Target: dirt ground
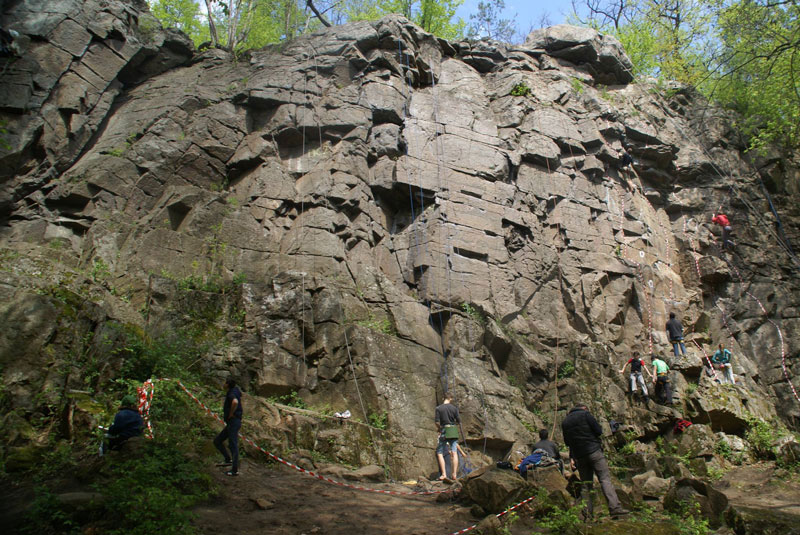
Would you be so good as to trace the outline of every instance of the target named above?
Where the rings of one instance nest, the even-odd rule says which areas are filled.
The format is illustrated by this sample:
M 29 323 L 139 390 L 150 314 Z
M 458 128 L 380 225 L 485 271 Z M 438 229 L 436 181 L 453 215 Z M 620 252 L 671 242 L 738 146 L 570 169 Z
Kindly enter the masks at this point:
M 738 505 L 768 510 L 773 510 L 800 516 L 800 476 L 784 471 L 776 470 L 773 463 L 759 463 L 759 464 L 737 467 L 727 473 L 720 481 L 716 483 L 715 487 L 726 495 L 730 503 Z
M 263 534 L 280 535 L 320 534 L 331 535 L 371 534 L 446 535 L 471 526 L 479 520 L 470 516 L 469 509 L 450 500 L 437 501 L 437 495 L 409 497 L 386 495 L 345 488 L 311 477 L 281 465 L 266 465 L 245 461 L 238 477 L 225 476 L 221 469 L 213 472 L 213 477 L 220 490 L 220 496 L 211 503 L 197 507 L 195 525 L 209 535 L 227 532 L 232 529 L 239 535 Z M 407 492 L 411 489 L 402 484 L 356 483 L 366 487 Z

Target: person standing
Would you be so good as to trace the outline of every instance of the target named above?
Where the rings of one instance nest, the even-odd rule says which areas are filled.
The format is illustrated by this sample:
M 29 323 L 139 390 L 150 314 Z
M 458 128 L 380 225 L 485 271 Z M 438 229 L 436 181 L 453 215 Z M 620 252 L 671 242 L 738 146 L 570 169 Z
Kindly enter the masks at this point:
M 447 478 L 447 473 L 444 455 L 446 448 L 450 454 L 452 474 L 453 478 L 457 480 L 458 466 L 458 445 L 460 417 L 458 409 L 452 402 L 452 394 L 445 394 L 443 404 L 436 406 L 434 419 L 438 434 L 438 441 L 436 449 L 436 453 L 440 470 L 440 475 L 439 480 L 443 480 Z
M 670 312 L 669 317 L 670 318 L 666 324 L 666 330 L 669 339 L 673 346 L 673 350 L 675 357 L 679 356 L 679 348 L 682 355 L 686 355 L 686 349 L 684 343 L 683 327 L 680 321 L 676 317 L 675 312 Z
M 631 395 L 635 394 L 637 387 L 637 382 L 641 387 L 645 403 L 649 402 L 649 393 L 642 375 L 643 368 L 649 375 L 650 372 L 645 363 L 640 357 L 640 353 L 636 350 L 633 354 L 633 358 L 629 359 L 620 371 L 622 374 L 630 363 L 631 367 L 631 370 L 629 378 L 630 390 Z
M 577 468 L 581 480 L 579 500 L 584 501 L 587 515 L 592 518 L 593 512 L 593 502 L 591 494 L 594 475 L 596 474 L 607 502 L 610 514 L 615 517 L 630 513 L 620 503 L 611 480 L 609 467 L 603 453 L 600 438 L 602 434 L 601 427 L 585 405 L 580 404 L 571 409 L 561 425 L 564 440 L 569 449 L 571 465 L 573 469 Z
M 225 427 L 217 436 L 214 440 L 214 444 L 223 456 L 225 460 L 217 466 L 230 466 L 230 468 L 225 474 L 231 476 L 238 476 L 239 460 L 238 435 L 242 422 L 243 410 L 241 398 L 242 394 L 233 378 L 228 378 L 224 386 L 226 393 L 223 410 L 223 418 L 225 423 Z M 230 448 L 230 453 L 223 443 L 226 439 Z
M 722 248 L 725 249 L 726 247 L 733 248 L 734 244 L 729 238 L 732 231 L 732 227 L 729 220 L 725 214 L 712 215 L 712 223 L 716 223 L 722 227 L 722 237 L 721 235 Z
M 671 386 L 668 375 L 669 369 L 668 365 L 654 354 L 650 356 L 654 368 L 652 374 L 655 387 L 655 392 L 661 404 L 671 405 L 673 404 Z
M 731 352 L 725 348 L 724 344 L 720 343 L 717 350 L 713 355 L 711 359 L 712 363 L 718 365 L 720 370 L 723 370 L 723 382 L 726 382 L 730 384 L 736 384 L 732 371 L 731 356 Z

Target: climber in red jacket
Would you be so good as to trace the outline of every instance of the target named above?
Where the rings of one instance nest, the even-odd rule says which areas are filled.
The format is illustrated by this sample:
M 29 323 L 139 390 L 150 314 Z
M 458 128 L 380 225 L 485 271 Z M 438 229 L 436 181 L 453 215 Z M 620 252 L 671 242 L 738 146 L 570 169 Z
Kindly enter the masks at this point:
M 725 214 L 718 214 L 712 216 L 712 223 L 716 223 L 722 227 L 722 235 L 721 240 L 723 249 L 727 247 L 733 249 L 735 243 L 729 239 L 729 237 L 732 231 L 732 228 L 729 220 Z

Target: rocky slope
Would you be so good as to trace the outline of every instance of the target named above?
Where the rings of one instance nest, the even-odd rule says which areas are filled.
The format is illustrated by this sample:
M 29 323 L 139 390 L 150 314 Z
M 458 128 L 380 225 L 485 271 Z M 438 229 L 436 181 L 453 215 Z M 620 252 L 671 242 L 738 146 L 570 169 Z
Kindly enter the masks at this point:
M 682 416 L 694 421 L 702 448 L 689 454 L 710 460 L 716 441 L 736 442 L 750 416 L 796 426 L 800 411 L 794 388 L 800 340 L 799 262 L 779 239 L 776 215 L 790 240 L 799 237 L 798 166 L 775 155 L 749 159 L 731 116 L 710 106 L 689 88 L 632 81 L 629 61 L 617 41 L 589 30 L 562 26 L 534 32 L 520 48 L 485 42 L 446 42 L 397 17 L 336 27 L 235 58 L 219 50 L 195 51 L 185 36 L 161 29 L 142 1 L 23 1 L 4 6 L 4 25 L 20 32 L 21 57 L 6 61 L 0 85 L 4 148 L 0 149 L 3 332 L 0 338 L 7 457 L 31 440 L 30 422 L 41 415 L 57 415 L 64 433 L 95 423 L 90 409 L 71 393 L 99 390 L 124 366 L 124 333 L 142 332 L 150 338 L 186 325 L 200 326 L 206 343 L 197 364 L 209 378 L 234 373 L 248 393 L 266 397 L 296 394 L 312 407 L 349 408 L 359 419 L 387 425 L 391 440 L 369 439 L 367 431 L 256 409 L 253 433 L 275 445 L 308 447 L 357 464 L 382 461 L 400 478 L 434 471 L 432 410 L 444 390 L 455 392 L 474 462 L 495 460 L 534 442 L 533 430 L 558 423 L 571 405 L 585 400 L 603 421 L 623 421 L 641 454 L 654 453 L 653 441 Z M 676 407 L 630 405 L 618 370 L 634 350 L 665 355 L 671 350 L 662 327 L 673 310 L 686 326 L 689 356 L 674 360 Z M 721 341 L 733 350 L 737 386 L 718 386 L 702 373 L 702 359 Z M 721 210 L 732 216 L 736 253 L 721 254 L 708 220 Z M 636 162 L 630 176 L 619 169 L 623 144 L 630 145 Z

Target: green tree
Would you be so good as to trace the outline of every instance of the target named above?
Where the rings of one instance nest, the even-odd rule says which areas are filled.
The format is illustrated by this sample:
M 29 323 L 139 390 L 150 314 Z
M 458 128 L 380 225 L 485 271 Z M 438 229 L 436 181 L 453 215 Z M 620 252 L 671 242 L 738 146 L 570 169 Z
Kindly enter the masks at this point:
M 468 33 L 469 38 L 484 38 L 507 42 L 511 42 L 517 32 L 517 27 L 512 19 L 501 18 L 501 14 L 505 9 L 505 5 L 504 0 L 486 0 L 478 3 L 478 12 L 470 15 L 471 24 Z
M 149 4 L 151 11 L 160 21 L 165 28 L 174 28 L 182 31 L 186 34 L 198 45 L 209 39 L 208 30 L 201 17 L 199 5 L 193 0 L 150 0 Z
M 389 13 L 398 13 L 413 21 L 425 30 L 445 39 L 457 39 L 463 37 L 466 24 L 462 19 L 453 20 L 457 9 L 463 4 L 463 0 L 380 0 L 376 3 L 360 0 L 351 0 L 345 9 L 350 20 L 375 20 Z
M 572 20 L 616 36 L 626 48 L 639 74 L 645 74 L 695 84 L 700 80 L 704 71 L 703 64 L 704 54 L 708 47 L 715 17 L 721 0 L 582 0 L 581 5 L 588 15 L 581 17 L 578 13 L 578 8 L 575 4 Z
M 738 0 L 725 7 L 720 13 L 717 25 L 720 45 L 710 60 L 709 76 L 700 87 L 705 93 L 740 112 L 744 118 L 743 127 L 750 136 L 752 148 L 764 148 L 767 144 L 776 143 L 788 150 L 796 148 L 800 142 L 800 7 L 796 0 Z

